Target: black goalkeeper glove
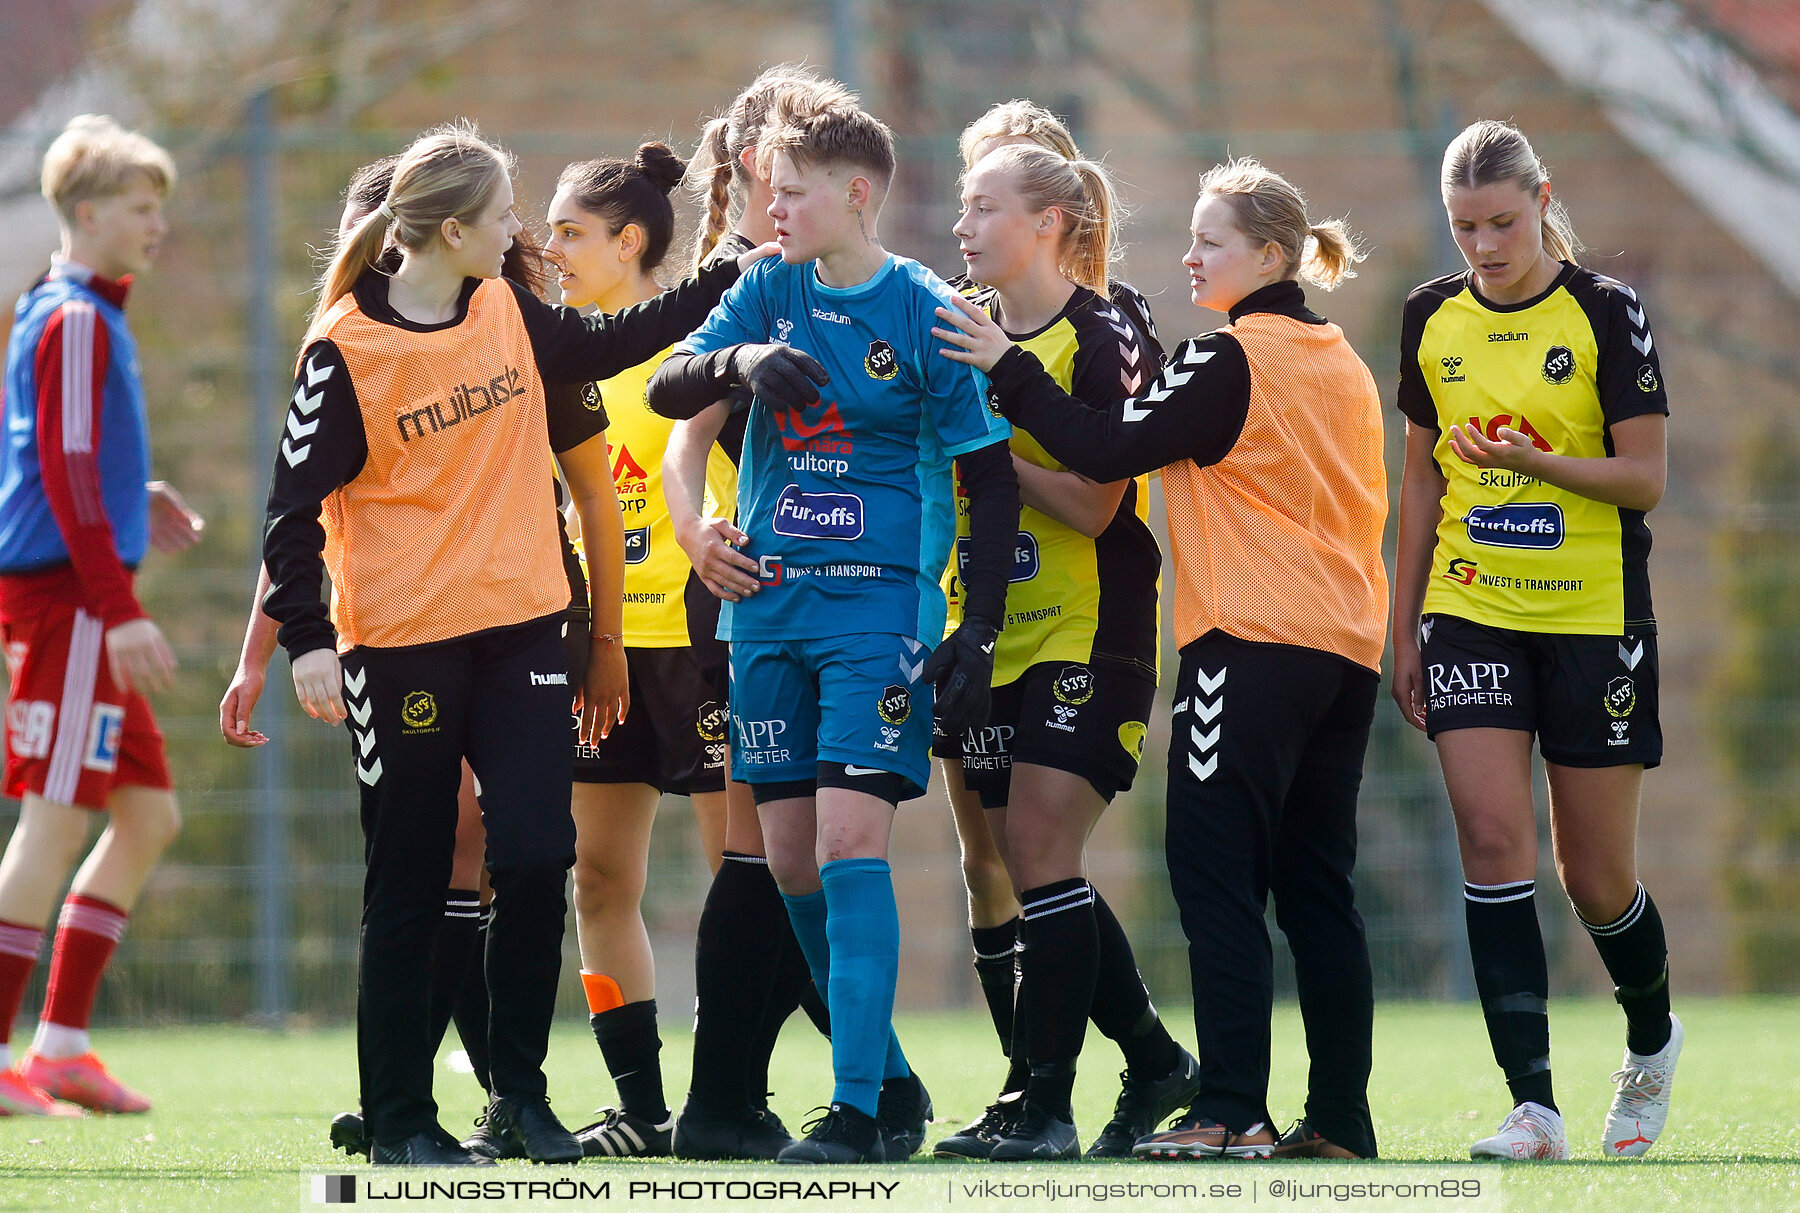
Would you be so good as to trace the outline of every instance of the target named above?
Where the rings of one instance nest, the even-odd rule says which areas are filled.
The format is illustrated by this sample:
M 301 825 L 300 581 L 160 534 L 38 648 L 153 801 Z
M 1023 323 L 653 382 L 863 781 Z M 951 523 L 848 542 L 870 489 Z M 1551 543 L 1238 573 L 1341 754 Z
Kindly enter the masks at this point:
M 830 375 L 821 364 L 804 352 L 780 343 L 746 343 L 734 347 L 731 357 L 733 375 L 769 406 L 779 411 L 798 411 L 820 400 L 819 386 L 829 382 Z
M 936 690 L 934 713 L 939 730 L 949 737 L 959 738 L 970 728 L 985 724 L 989 713 L 997 628 L 986 620 L 969 617 L 932 652 L 921 673 L 922 679 L 933 684 Z

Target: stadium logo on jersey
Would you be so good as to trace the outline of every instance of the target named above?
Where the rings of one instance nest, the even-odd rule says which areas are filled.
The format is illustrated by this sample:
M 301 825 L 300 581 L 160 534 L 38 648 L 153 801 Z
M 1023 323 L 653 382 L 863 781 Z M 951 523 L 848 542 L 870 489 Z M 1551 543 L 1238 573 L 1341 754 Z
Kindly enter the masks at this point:
M 519 370 L 507 366 L 501 372 L 485 383 L 461 384 L 451 392 L 448 400 L 429 404 L 421 408 L 398 414 L 396 419 L 402 443 L 424 437 L 428 426 L 431 433 L 435 434 L 485 413 L 527 393 Z M 407 432 L 410 422 L 412 433 Z
M 1473 584 L 1477 573 L 1477 562 L 1463 558 L 1452 559 L 1443 576 L 1466 586 Z
M 651 530 L 648 526 L 625 531 L 624 536 L 624 561 L 627 565 L 641 564 L 648 560 L 651 548 Z
M 783 488 L 774 506 L 772 527 L 777 534 L 791 537 L 839 540 L 856 540 L 864 534 L 864 502 L 858 495 L 843 493 L 804 493 L 796 485 L 790 484 Z
M 112 773 L 116 768 L 123 736 L 124 707 L 105 704 L 97 704 L 93 707 L 82 765 L 84 769 Z
M 1478 506 L 1470 509 L 1464 520 L 1470 541 L 1486 546 L 1535 550 L 1552 550 L 1561 546 L 1565 538 L 1564 518 L 1560 506 L 1553 503 L 1528 503 L 1502 506 Z
M 783 583 L 785 572 L 783 558 L 779 555 L 767 555 L 757 558 L 759 583 L 766 586 L 778 586 Z
M 1635 685 L 1629 677 L 1619 676 L 1607 684 L 1603 699 L 1605 709 L 1610 716 L 1617 719 L 1629 716 L 1636 704 Z
M 1094 677 L 1087 667 L 1079 665 L 1064 666 L 1051 687 L 1055 698 L 1062 703 L 1072 705 L 1083 705 L 1092 697 L 1094 690 Z
M 1136 761 L 1141 761 L 1146 744 L 1147 734 L 1147 723 L 1139 721 L 1128 721 L 1119 725 L 1117 735 L 1122 748 Z
M 864 363 L 866 374 L 879 381 L 889 381 L 895 378 L 898 372 L 898 358 L 892 347 L 886 341 L 878 339 L 871 342 Z
M 49 756 L 53 741 L 57 704 L 47 701 L 20 701 L 9 704 L 7 715 L 9 741 L 15 755 L 22 759 L 45 758 Z
M 1575 359 L 1573 353 L 1566 347 L 1558 345 L 1550 347 L 1546 354 L 1541 373 L 1544 380 L 1551 385 L 1563 385 L 1570 382 L 1575 373 Z
M 779 318 L 775 321 L 776 335 L 776 340 L 783 344 L 787 344 L 795 323 L 788 318 Z
M 1439 379 L 1441 383 L 1458 383 L 1466 381 L 1466 376 L 1459 371 L 1464 360 L 1459 356 L 1446 356 L 1439 359 L 1443 372 Z
M 909 689 L 897 684 L 889 684 L 882 692 L 877 704 L 877 712 L 881 719 L 889 725 L 896 726 L 904 725 L 911 715 L 911 695 Z
M 1016 538 L 1013 566 L 1009 575 L 1009 583 L 1031 581 L 1040 571 L 1039 543 L 1031 532 L 1019 531 Z M 957 567 L 959 574 L 966 574 L 968 564 L 970 537 L 962 536 L 956 542 Z
M 725 742 L 728 712 L 719 702 L 709 700 L 703 703 L 698 710 L 696 720 L 697 735 L 705 742 Z
M 1654 367 L 1647 363 L 1640 367 L 1636 377 L 1636 382 L 1639 390 L 1645 393 L 1655 392 L 1660 386 L 1659 380 Z
M 1488 343 L 1525 341 L 1529 340 L 1530 335 L 1526 332 L 1513 331 L 1501 333 L 1488 333 L 1487 338 Z
M 415 691 L 409 693 L 404 697 L 401 709 L 402 720 L 406 727 L 405 732 L 424 731 L 435 723 L 438 717 L 438 709 L 433 697 L 428 691 Z
M 814 307 L 810 311 L 811 318 L 831 323 L 849 325 L 854 323 L 850 317 L 835 311 L 829 311 Z

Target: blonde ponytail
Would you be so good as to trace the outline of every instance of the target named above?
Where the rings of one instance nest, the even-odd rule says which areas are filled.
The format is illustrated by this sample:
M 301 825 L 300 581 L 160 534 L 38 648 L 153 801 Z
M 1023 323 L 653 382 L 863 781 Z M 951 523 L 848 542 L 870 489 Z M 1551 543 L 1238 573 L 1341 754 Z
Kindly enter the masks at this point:
M 383 252 L 389 247 L 387 238 L 391 222 L 378 208 L 367 213 L 339 235 L 319 287 L 319 299 L 309 317 L 307 343 L 314 339 L 314 329 L 337 300 L 351 291 L 362 274 L 375 268 Z
M 1333 290 L 1345 280 L 1356 276 L 1352 266 L 1367 257 L 1357 246 L 1354 236 L 1342 220 L 1334 219 L 1308 227 L 1308 251 L 1298 275 L 1328 291 Z
M 1062 263 L 1065 276 L 1093 291 L 1104 299 L 1108 296 L 1115 241 L 1121 211 L 1110 176 L 1101 164 L 1078 159 L 1069 162 L 1082 186 L 1086 205 L 1077 216 Z
M 694 201 L 704 207 L 694 239 L 693 268 L 696 272 L 704 266 L 708 257 L 730 227 L 731 188 L 735 163 L 729 152 L 726 141 L 727 121 L 723 116 L 711 120 L 703 129 L 700 143 L 689 169 Z

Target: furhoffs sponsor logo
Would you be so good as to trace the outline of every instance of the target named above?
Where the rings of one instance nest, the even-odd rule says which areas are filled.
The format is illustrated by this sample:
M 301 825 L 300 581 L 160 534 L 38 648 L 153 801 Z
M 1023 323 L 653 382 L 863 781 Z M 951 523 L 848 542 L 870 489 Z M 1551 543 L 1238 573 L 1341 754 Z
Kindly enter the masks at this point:
M 1518 549 L 1551 550 L 1560 547 L 1565 539 L 1564 517 L 1560 507 L 1553 503 L 1528 503 L 1502 506 L 1480 506 L 1470 509 L 1464 520 L 1470 540 L 1480 545 Z
M 783 488 L 774 506 L 773 529 L 778 534 L 792 537 L 841 540 L 853 540 L 861 537 L 864 531 L 864 502 L 858 495 L 846 493 L 805 493 L 791 483 Z

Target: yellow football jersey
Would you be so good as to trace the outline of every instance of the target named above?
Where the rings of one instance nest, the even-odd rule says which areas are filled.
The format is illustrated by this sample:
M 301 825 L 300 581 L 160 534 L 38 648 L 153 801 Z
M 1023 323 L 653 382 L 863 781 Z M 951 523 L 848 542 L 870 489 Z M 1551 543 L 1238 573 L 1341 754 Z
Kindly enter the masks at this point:
M 1492 438 L 1504 426 L 1523 433 L 1544 452 L 1596 459 L 1612 454 L 1609 426 L 1631 417 L 1669 412 L 1655 345 L 1641 302 L 1629 286 L 1568 264 L 1545 293 L 1517 305 L 1497 305 L 1478 296 L 1463 273 L 1417 287 L 1407 301 L 1403 322 L 1399 407 L 1413 423 L 1437 431 L 1436 459 L 1447 483 L 1424 610 L 1518 631 L 1606 635 L 1654 630 L 1647 567 L 1651 539 L 1643 512 L 1607 505 L 1511 471 L 1475 467 L 1454 454 L 1446 437 L 1449 426 L 1477 427 Z
M 1157 602 L 1161 553 L 1148 526 L 1147 477 L 1131 480 L 1111 525 L 1094 539 L 1029 506 L 1023 506 L 1006 602 L 1006 621 L 995 652 L 994 685 L 1015 682 L 1031 665 L 1051 661 L 1086 663 L 1098 655 L 1136 663 L 1154 676 L 1159 664 Z M 1091 407 L 1103 410 L 1136 391 L 1155 372 L 1133 326 L 1113 304 L 1079 287 L 1056 319 L 1035 333 L 1012 336 L 1016 344 L 1033 353 L 1058 386 Z M 968 506 L 959 484 L 957 491 L 958 544 L 944 582 L 949 603 L 948 628 L 953 630 L 961 620 L 960 567 L 969 537 Z M 1024 429 L 1015 427 L 1010 442 L 1013 454 L 1041 467 L 1063 472 L 1067 467 L 1050 456 Z M 968 293 L 979 303 L 990 307 L 993 292 L 981 288 Z
M 625 565 L 623 627 L 626 647 L 686 647 L 690 642 L 683 594 L 692 568 L 676 540 L 662 489 L 661 464 L 674 422 L 652 413 L 645 400 L 645 385 L 670 352 L 666 351 L 598 385 L 599 399 L 608 414 L 607 440 L 625 533 Z M 717 444 L 708 455 L 706 510 L 729 512 L 735 499 L 736 467 Z

